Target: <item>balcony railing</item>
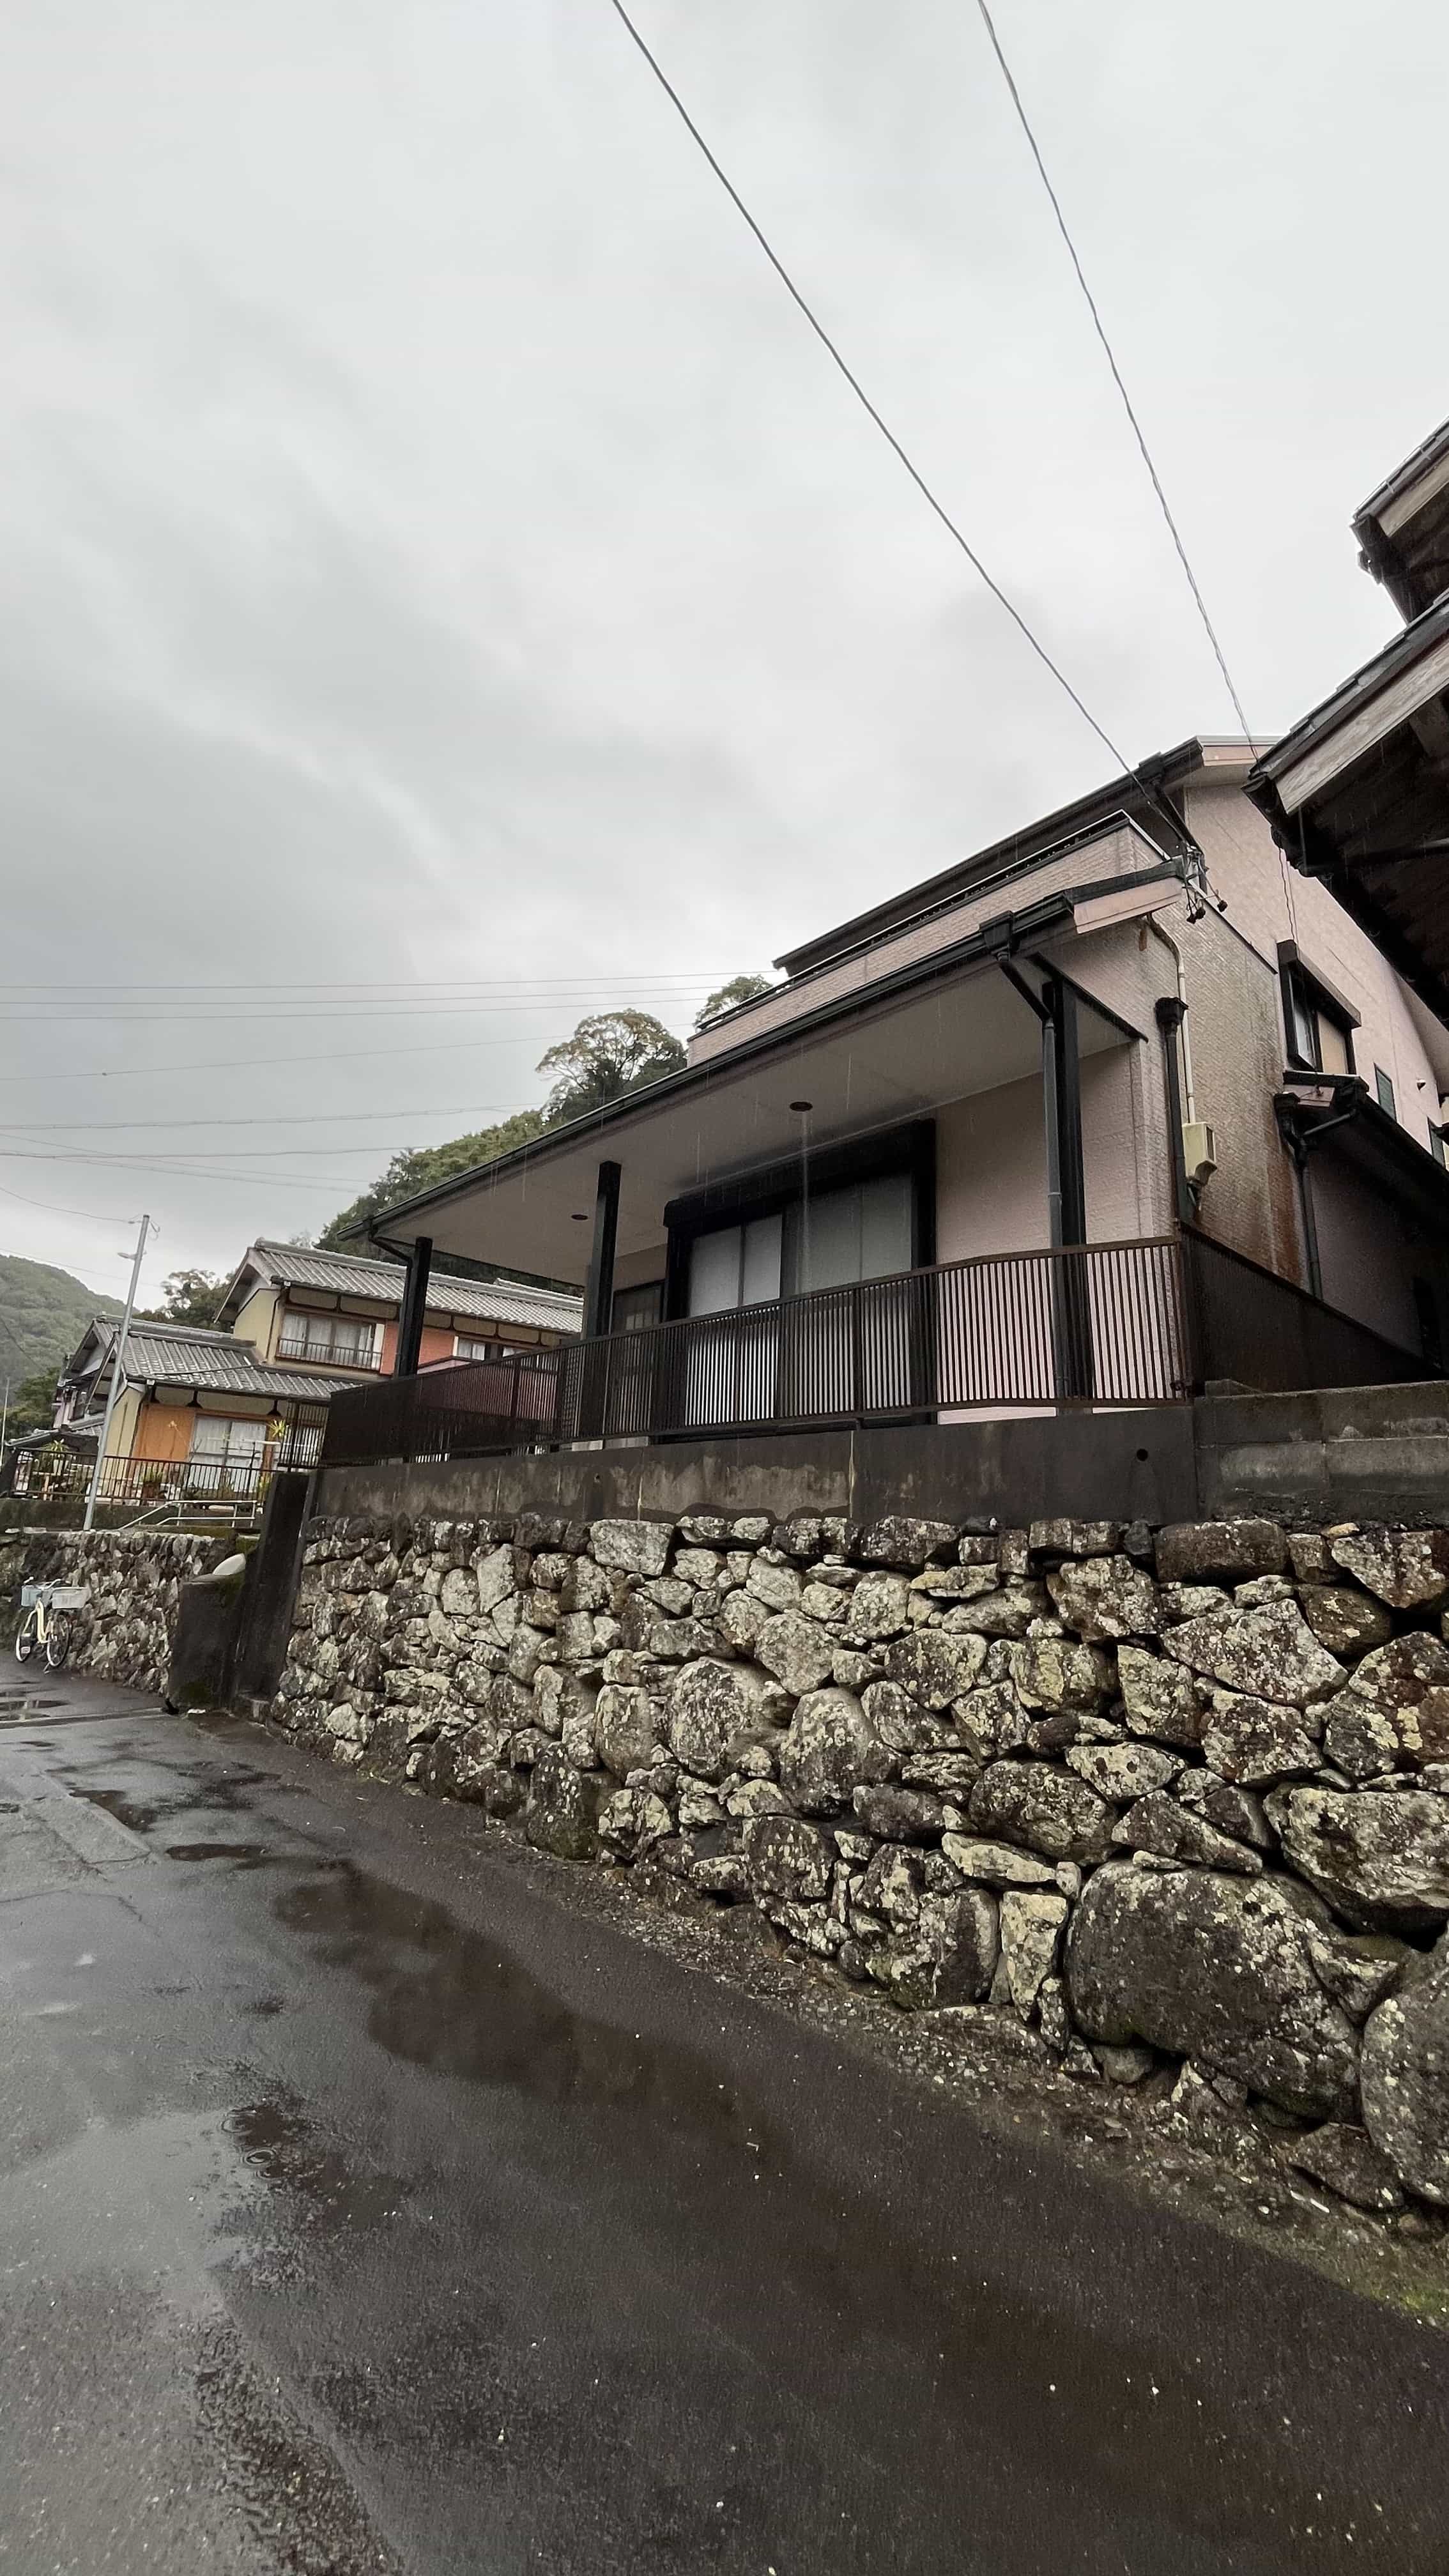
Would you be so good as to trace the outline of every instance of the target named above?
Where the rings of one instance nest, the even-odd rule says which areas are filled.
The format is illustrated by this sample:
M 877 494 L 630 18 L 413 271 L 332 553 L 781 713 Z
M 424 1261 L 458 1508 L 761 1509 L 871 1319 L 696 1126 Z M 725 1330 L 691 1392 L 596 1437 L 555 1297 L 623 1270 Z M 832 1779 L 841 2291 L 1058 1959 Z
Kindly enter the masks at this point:
M 950 1422 L 976 1412 L 1138 1407 L 1182 1402 L 1216 1379 L 1268 1391 L 1401 1382 L 1440 1374 L 1427 1361 L 1195 1229 L 1166 1237 L 977 1258 L 478 1363 L 458 1363 L 333 1394 L 324 1438 L 323 1465 L 434 1460 L 598 1442 L 634 1443 L 917 1420 Z
M 329 1409 L 323 1464 L 432 1459 L 595 1441 L 640 1441 L 941 1418 L 987 1409 L 1137 1406 L 1181 1401 L 1190 1391 L 1180 1243 L 1165 1238 L 983 1257 L 538 1351 L 337 1392 Z
M 358 1371 L 376 1372 L 380 1365 L 371 1336 L 361 1350 L 355 1352 L 340 1348 L 290 1322 L 285 1324 L 278 1341 L 276 1356 L 279 1361 L 294 1361 Z

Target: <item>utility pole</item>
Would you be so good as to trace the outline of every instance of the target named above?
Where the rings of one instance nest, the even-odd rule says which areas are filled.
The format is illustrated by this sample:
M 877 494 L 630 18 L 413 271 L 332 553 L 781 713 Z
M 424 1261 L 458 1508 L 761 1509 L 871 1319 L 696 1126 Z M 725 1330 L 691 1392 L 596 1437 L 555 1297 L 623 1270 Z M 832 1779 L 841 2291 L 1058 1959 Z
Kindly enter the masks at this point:
M 92 1528 L 111 1421 L 121 1386 L 127 1335 L 132 1317 L 150 1221 L 148 1213 L 143 1215 L 140 1221 L 127 1296 L 114 1350 L 110 1382 L 101 1431 L 98 1437 L 97 1456 L 87 1496 L 83 1528 L 88 1533 Z
M 0 1400 L 0 1463 L 3 1459 L 7 1426 L 11 1385 L 11 1378 L 7 1375 L 4 1385 L 3 1396 Z

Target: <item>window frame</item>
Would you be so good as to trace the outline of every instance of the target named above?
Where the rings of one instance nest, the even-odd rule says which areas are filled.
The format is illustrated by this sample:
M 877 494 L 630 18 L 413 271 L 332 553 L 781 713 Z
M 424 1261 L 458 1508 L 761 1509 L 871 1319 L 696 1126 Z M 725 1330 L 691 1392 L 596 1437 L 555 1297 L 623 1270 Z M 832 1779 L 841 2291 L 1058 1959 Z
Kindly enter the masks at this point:
M 1375 1098 L 1379 1108 L 1398 1124 L 1398 1116 L 1395 1087 L 1392 1076 L 1381 1066 L 1376 1063 L 1373 1068 Z
M 1338 1078 L 1323 1065 L 1320 1022 L 1326 1019 L 1343 1040 L 1348 1076 L 1356 1075 L 1354 1032 L 1361 1024 L 1361 1017 L 1334 988 L 1305 962 L 1294 942 L 1280 942 L 1278 948 L 1281 1009 L 1287 1066 L 1297 1070 L 1324 1073 L 1328 1079 Z M 1305 1055 L 1295 1025 L 1300 1015 L 1312 1034 L 1312 1053 Z
M 338 1310 L 317 1310 L 291 1305 L 284 1308 L 275 1357 L 278 1362 L 298 1362 L 309 1365 L 356 1369 L 376 1373 L 380 1364 L 381 1327 L 377 1318 L 349 1315 Z M 346 1327 L 371 1337 L 366 1356 L 337 1353 L 334 1346 L 337 1327 Z M 310 1349 L 306 1345 L 317 1327 L 326 1328 L 328 1344 L 326 1351 Z M 294 1337 L 300 1324 L 303 1348 L 288 1348 L 289 1337 Z

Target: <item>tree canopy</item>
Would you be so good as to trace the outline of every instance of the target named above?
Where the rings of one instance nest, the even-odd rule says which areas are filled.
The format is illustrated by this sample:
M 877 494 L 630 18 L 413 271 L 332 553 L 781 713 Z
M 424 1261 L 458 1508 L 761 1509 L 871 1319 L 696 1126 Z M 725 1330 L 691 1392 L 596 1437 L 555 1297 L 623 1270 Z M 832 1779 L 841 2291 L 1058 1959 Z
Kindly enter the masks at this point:
M 163 1278 L 161 1300 L 156 1306 L 135 1309 L 139 1319 L 211 1327 L 228 1284 L 224 1276 L 194 1267 L 177 1270 Z
M 695 1031 L 701 1030 L 716 1018 L 772 989 L 769 977 L 755 972 L 747 972 L 737 975 L 708 997 L 702 1006 L 694 1023 Z
M 537 1071 L 557 1075 L 545 1104 L 545 1122 L 553 1126 L 582 1115 L 643 1084 L 682 1068 L 686 1061 L 684 1046 L 658 1019 L 642 1011 L 628 1008 L 584 1018 L 570 1036 L 546 1051 Z

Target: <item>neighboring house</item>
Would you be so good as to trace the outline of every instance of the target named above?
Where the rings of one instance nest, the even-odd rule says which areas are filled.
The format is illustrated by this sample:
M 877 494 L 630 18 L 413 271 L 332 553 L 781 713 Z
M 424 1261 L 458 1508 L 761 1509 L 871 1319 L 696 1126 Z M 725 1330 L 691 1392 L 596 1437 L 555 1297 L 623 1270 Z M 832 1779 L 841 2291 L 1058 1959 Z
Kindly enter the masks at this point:
M 216 1320 L 255 1346 L 261 1358 L 324 1373 L 392 1372 L 405 1272 L 402 1264 L 334 1251 L 306 1249 L 263 1239 L 250 1246 L 227 1290 Z M 579 1331 L 582 1304 L 577 1296 L 506 1279 L 486 1284 L 433 1271 L 422 1329 L 421 1364 L 425 1367 L 447 1362 L 493 1359 L 514 1351 L 550 1347 Z
M 329 1392 L 305 1371 L 269 1364 L 230 1332 L 138 1319 L 127 1330 L 121 1387 L 112 1414 L 102 1471 L 101 1498 L 108 1502 L 253 1497 L 275 1463 L 310 1464 L 319 1454 Z M 93 1458 L 108 1398 L 118 1329 L 114 1322 L 95 1321 L 65 1365 L 57 1385 L 55 1427 L 68 1447 Z

